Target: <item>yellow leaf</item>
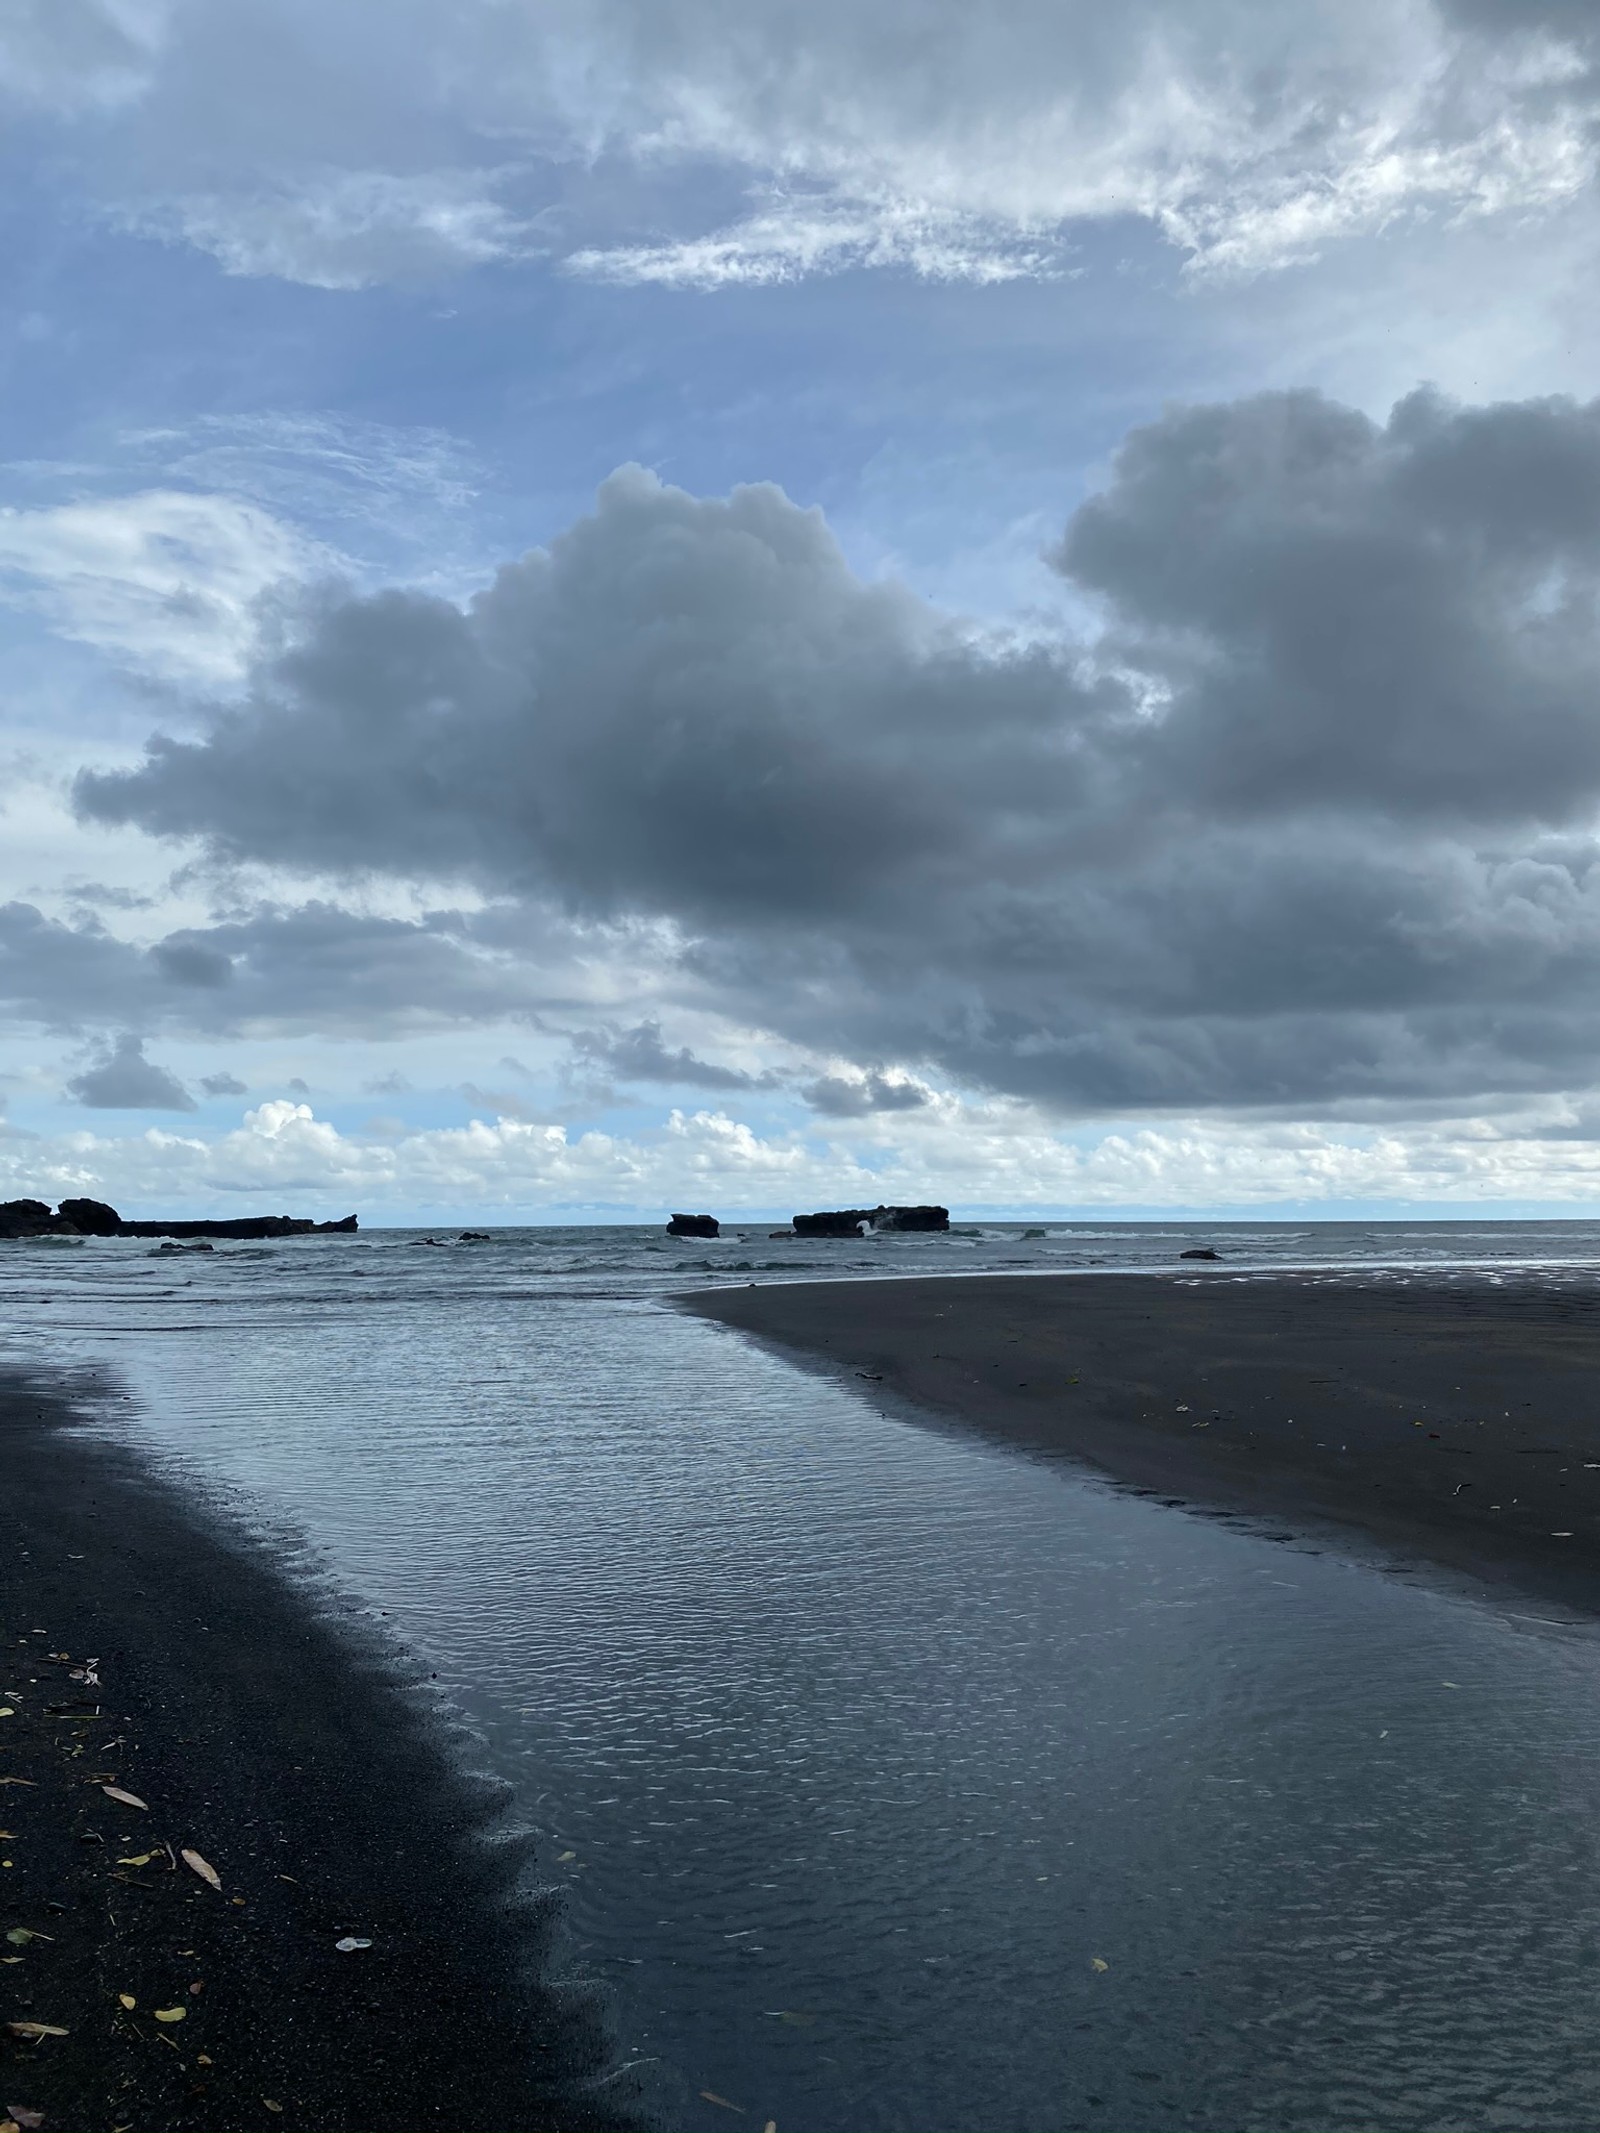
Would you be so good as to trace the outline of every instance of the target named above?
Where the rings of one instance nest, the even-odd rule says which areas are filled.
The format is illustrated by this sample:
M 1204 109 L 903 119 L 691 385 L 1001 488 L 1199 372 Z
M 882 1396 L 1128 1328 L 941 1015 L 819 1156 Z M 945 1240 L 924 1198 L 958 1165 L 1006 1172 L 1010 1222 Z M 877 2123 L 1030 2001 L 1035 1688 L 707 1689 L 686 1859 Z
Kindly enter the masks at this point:
M 148 1864 L 150 1860 L 156 1856 L 155 1852 L 148 1851 L 143 1854 L 118 1858 L 117 1864 L 137 1867 L 142 1867 Z
M 140 1798 L 123 1789 L 111 1784 L 103 1784 L 100 1789 L 108 1797 L 118 1802 L 146 1812 L 147 1804 Z
M 15 1715 L 15 1711 L 13 1707 L 8 1706 L 0 1707 L 0 1718 L 8 1718 Z
M 196 1851 L 186 1848 L 181 1850 L 181 1856 L 187 1865 L 203 1880 L 220 1892 L 222 1885 L 220 1877 L 214 1868 Z
M 211 2056 L 207 2054 L 201 2053 L 196 2055 L 196 2063 L 200 2065 L 210 2066 L 214 2062 Z
M 119 2001 L 123 2008 L 129 2011 L 135 2011 L 137 2002 L 133 1996 L 122 1992 L 118 1997 Z
M 48 2037 L 65 2037 L 70 2033 L 66 2028 L 30 2020 L 9 2021 L 5 2026 L 11 2033 L 30 2040 Z
M 282 2113 L 283 2105 L 274 2099 L 263 2097 L 262 2102 L 269 2111 L 276 2113 Z
M 186 2019 L 188 2010 L 183 2004 L 167 2008 L 153 2010 L 155 2021 L 168 2024 L 180 2022 Z
M 1108 1971 L 1110 1966 L 1106 1960 L 1096 1957 L 1091 1959 L 1091 1967 L 1098 1973 L 1104 1973 Z
M 567 1850 L 557 1855 L 557 1863 L 565 1863 L 573 1860 L 578 1856 L 574 1850 Z

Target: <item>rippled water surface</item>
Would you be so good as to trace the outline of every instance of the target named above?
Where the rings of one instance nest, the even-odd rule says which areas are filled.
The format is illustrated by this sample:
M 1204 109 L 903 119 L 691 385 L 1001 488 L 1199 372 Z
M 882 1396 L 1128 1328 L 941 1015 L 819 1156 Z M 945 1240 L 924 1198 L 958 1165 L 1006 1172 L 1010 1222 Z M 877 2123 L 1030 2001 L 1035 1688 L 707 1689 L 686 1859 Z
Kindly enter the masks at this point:
M 779 2133 L 1088 2127 L 1576 2127 L 1600 2123 L 1600 2032 L 1593 2018 L 1600 1925 L 1600 1648 L 1589 1632 L 1494 1614 L 1448 1594 L 1202 1519 L 944 1431 L 924 1431 L 658 1300 L 691 1278 L 757 1279 L 1031 1264 L 1167 1265 L 1197 1234 L 1168 1228 L 1046 1229 L 802 1248 L 755 1231 L 706 1248 L 639 1232 L 501 1232 L 490 1245 L 433 1250 L 395 1233 L 155 1258 L 144 1244 L 14 1247 L 4 1267 L 12 1353 L 98 1372 L 97 1418 L 267 1531 L 303 1535 L 335 1581 L 424 1653 L 543 1837 L 546 1872 L 567 1889 L 572 1967 L 608 1982 L 618 2052 L 667 2126 L 778 2125 Z M 1600 1248 L 1589 1224 L 1462 1233 L 1446 1227 L 1207 1233 L 1240 1264 L 1473 1265 L 1472 1280 L 1536 1257 L 1580 1275 Z

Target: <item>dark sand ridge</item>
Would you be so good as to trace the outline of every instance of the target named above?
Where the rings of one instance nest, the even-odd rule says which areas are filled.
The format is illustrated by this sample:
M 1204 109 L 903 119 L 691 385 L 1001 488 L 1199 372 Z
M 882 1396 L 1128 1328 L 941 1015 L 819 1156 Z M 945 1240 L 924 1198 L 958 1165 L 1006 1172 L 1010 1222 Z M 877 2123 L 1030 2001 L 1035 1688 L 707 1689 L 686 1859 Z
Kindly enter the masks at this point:
M 258 1549 L 198 1513 L 121 1451 L 75 1431 L 56 1390 L 12 1379 L 0 1383 L 0 1712 L 0 1979 L 0 2121 L 12 2105 L 44 2113 L 44 2133 L 355 2129 L 568 2129 L 627 2126 L 627 2101 L 603 2081 L 605 2046 L 593 1999 L 549 1981 L 550 1915 L 516 1900 L 525 1847 L 491 1841 L 498 1798 L 455 1770 L 421 1684 L 408 1695 L 393 1663 L 317 1615 Z M 219 1893 L 181 1861 L 187 1847 L 218 1871 Z M 69 2033 L 30 2041 L 9 2024 L 47 2023 Z M 147 1802 L 144 1812 L 105 1795 L 107 1781 Z M 71 1678 L 88 1658 L 98 1659 L 99 1684 Z M 369 1950 L 338 1953 L 344 1935 L 370 1939 Z
M 1406 1562 L 1426 1562 L 1504 1594 L 1528 1593 L 1585 1613 L 1600 1612 L 1600 1283 L 1593 1289 L 1475 1275 L 1404 1282 L 1328 1276 L 1205 1275 L 959 1277 L 764 1286 L 686 1296 L 682 1305 L 843 1374 L 866 1390 L 1040 1453 L 1069 1456 L 1143 1492 L 1325 1536 L 1334 1529 Z

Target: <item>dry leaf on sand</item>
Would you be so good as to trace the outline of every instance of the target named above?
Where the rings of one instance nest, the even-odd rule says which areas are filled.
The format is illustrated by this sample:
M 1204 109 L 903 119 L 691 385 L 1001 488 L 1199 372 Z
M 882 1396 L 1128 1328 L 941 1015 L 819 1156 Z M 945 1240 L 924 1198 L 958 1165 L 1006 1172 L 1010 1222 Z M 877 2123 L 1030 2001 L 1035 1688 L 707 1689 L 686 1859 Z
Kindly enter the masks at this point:
M 197 1852 L 184 1847 L 181 1852 L 182 1859 L 198 1876 L 219 1892 L 222 1886 L 220 1877 L 214 1868 Z
M 118 1802 L 143 1811 L 148 1811 L 146 1802 L 137 1796 L 112 1784 L 103 1784 L 100 1788 L 106 1796 Z

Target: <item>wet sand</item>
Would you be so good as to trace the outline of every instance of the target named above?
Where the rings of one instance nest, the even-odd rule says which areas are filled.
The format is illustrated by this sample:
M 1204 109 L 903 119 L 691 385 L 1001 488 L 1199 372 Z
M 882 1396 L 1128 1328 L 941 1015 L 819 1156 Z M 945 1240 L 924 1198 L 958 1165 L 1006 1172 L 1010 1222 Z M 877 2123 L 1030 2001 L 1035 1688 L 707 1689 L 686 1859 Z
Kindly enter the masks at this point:
M 1191 1275 L 979 1277 L 769 1285 L 680 1298 L 683 1307 L 777 1345 L 798 1361 L 838 1372 L 870 1395 L 1037 1453 L 1071 1458 L 1145 1494 L 1380 1551 L 1391 1561 L 1433 1565 L 1499 1596 L 1531 1596 L 1588 1614 L 1600 1612 L 1600 1283 L 1592 1290 L 1476 1275 L 1407 1282 L 1283 1275 L 1244 1279 L 1209 1270 Z
M 428 1707 L 427 1685 L 314 1612 L 257 1549 L 147 1475 L 133 1457 L 75 1431 L 56 1388 L 14 1379 L 0 1382 L 0 1707 L 0 2039 L 0 2103 L 42 2113 L 44 2133 L 180 2133 L 180 2129 L 450 2129 L 585 2129 L 628 2125 L 622 2084 L 602 2085 L 606 2048 L 595 1998 L 552 1982 L 549 1912 L 516 1894 L 530 1855 L 522 1842 L 493 1841 L 499 1795 L 460 1776 Z M 216 1870 L 218 1891 L 182 1858 L 188 1849 Z M 143 1808 L 112 1799 L 103 1785 L 133 1794 Z M 372 1945 L 341 1954 L 344 1936 Z

